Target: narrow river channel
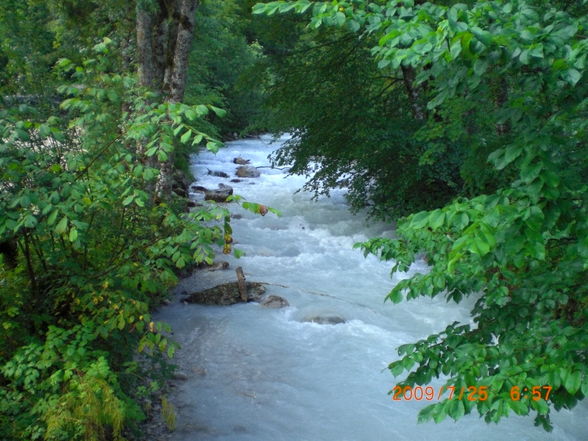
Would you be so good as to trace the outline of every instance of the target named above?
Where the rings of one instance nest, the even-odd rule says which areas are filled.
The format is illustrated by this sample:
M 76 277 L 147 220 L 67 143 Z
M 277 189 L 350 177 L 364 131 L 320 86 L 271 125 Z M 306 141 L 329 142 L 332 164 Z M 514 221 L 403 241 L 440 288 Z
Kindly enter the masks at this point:
M 441 330 L 452 321 L 469 322 L 470 301 L 457 305 L 441 299 L 420 299 L 395 305 L 383 299 L 398 279 L 410 274 L 390 276 L 390 265 L 353 249 L 353 244 L 379 235 L 392 236 L 391 226 L 383 224 L 366 225 L 362 215 L 354 216 L 348 212 L 342 191 L 335 191 L 330 197 L 313 201 L 308 193 L 296 192 L 304 183 L 303 177 L 286 177 L 286 171 L 260 167 L 261 176 L 233 184 L 229 179 L 207 175 L 207 170 L 222 171 L 234 178 L 236 166 L 232 161 L 235 156 L 250 159 L 253 166 L 269 166 L 267 155 L 280 146 L 268 137 L 231 142 L 216 155 L 205 153 L 193 158 L 194 175 L 199 177 L 197 184 L 213 189 L 220 183 L 227 184 L 248 200 L 268 205 L 282 211 L 281 218 L 271 214 L 262 217 L 238 208 L 233 211 L 243 217 L 232 221 L 236 246 L 247 254 L 240 259 L 226 257 L 231 269 L 224 271 L 201 272 L 177 286 L 176 300 L 157 314 L 157 318 L 172 325 L 175 339 L 183 346 L 177 357 L 180 370 L 188 379 L 176 381 L 170 398 L 177 410 L 177 427 L 172 436 L 173 441 L 531 441 L 588 441 L 588 413 L 585 406 L 571 411 L 565 410 L 554 414 L 555 431 L 547 433 L 533 425 L 532 418 L 513 416 L 499 424 L 486 425 L 475 413 L 455 422 L 417 424 L 417 413 L 428 401 L 392 401 L 387 392 L 395 385 L 395 379 L 385 367 L 397 358 L 395 348 Z M 222 307 L 180 303 L 181 293 L 194 291 L 234 280 L 236 266 L 242 266 L 248 281 L 268 282 L 268 293 L 286 298 L 290 306 L 282 309 L 269 309 L 253 303 Z M 306 321 L 317 317 L 338 317 L 346 322 L 336 324 L 322 324 Z M 418 262 L 409 272 L 426 271 L 426 263 Z

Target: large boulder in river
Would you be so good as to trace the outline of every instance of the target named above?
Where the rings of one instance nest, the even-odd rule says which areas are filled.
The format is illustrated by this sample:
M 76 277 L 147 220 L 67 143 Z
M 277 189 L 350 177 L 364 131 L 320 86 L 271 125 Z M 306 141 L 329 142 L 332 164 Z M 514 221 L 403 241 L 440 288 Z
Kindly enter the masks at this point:
M 265 307 L 270 308 L 281 308 L 289 306 L 289 302 L 285 299 L 281 297 L 273 295 L 270 295 L 261 301 L 260 304 Z
M 239 166 L 236 171 L 236 175 L 239 177 L 243 178 L 250 177 L 259 177 L 260 173 L 258 169 L 252 166 L 244 165 L 243 166 Z
M 332 325 L 344 323 L 347 321 L 343 318 L 338 316 L 315 316 L 309 317 L 304 319 L 303 322 L 308 322 L 320 324 L 325 324 Z
M 214 190 L 207 190 L 203 193 L 205 194 L 204 200 L 211 200 L 217 202 L 225 202 L 229 196 L 233 194 L 233 188 L 227 185 L 223 184 L 219 184 L 219 188 Z
M 184 301 L 191 303 L 195 303 L 209 305 L 230 305 L 243 302 L 240 295 L 238 284 L 237 282 L 232 282 L 219 285 L 215 287 L 190 294 Z M 265 287 L 263 284 L 256 282 L 245 282 L 246 284 L 248 301 L 258 301 L 265 292 Z

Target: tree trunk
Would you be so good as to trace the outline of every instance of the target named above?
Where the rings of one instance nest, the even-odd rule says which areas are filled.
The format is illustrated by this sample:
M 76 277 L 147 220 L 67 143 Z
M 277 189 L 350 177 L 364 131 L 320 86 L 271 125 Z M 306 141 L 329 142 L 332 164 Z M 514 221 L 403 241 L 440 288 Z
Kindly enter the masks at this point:
M 154 18 L 152 12 L 143 9 L 137 6 L 136 15 L 137 60 L 138 64 L 138 72 L 140 84 L 151 89 L 155 89 L 155 82 L 156 74 L 153 42 L 151 33 L 154 26 Z
M 414 83 L 416 75 L 413 67 L 407 66 L 401 66 L 402 73 L 405 86 L 409 99 L 414 117 L 418 120 L 425 120 L 425 113 L 422 107 L 419 94 Z
M 173 63 L 173 68 L 169 93 L 169 100 L 178 102 L 183 100 L 184 95 L 188 69 L 188 60 L 193 37 L 195 20 L 195 9 L 197 5 L 197 0 L 180 0 L 180 7 L 178 11 L 178 27 L 174 54 Z
M 183 100 L 187 78 L 189 55 L 195 27 L 195 10 L 198 4 L 198 0 L 158 0 L 158 5 L 152 10 L 143 9 L 137 5 L 137 29 L 138 67 L 140 84 L 148 88 L 163 97 L 164 101 L 173 102 L 179 102 Z M 158 199 L 166 199 L 171 193 L 174 168 L 174 157 L 172 152 L 167 160 L 159 164 L 160 176 L 156 186 L 156 195 Z
M 137 6 L 137 37 L 139 78 L 142 85 L 162 94 L 165 100 L 173 102 L 179 102 L 183 99 L 187 77 L 189 55 L 195 27 L 195 10 L 198 4 L 198 0 L 159 0 L 158 5 L 154 10 L 147 10 Z

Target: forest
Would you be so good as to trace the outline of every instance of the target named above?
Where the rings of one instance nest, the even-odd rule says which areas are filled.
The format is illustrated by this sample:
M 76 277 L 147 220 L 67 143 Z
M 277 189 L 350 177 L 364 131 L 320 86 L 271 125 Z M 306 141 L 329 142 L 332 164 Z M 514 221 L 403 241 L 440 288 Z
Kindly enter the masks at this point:
M 401 279 L 388 293 L 382 308 L 421 298 L 441 298 L 457 304 L 475 298 L 470 324 L 454 323 L 424 338 L 392 349 L 399 357 L 388 365 L 389 375 L 402 378 L 399 388 L 424 386 L 441 377 L 446 387 L 493 391 L 485 400 L 440 400 L 422 408 L 417 419 L 437 423 L 475 413 L 490 425 L 518 414 L 550 432 L 553 412 L 577 407 L 588 394 L 588 40 L 588 0 L 347 0 L 221 0 L 2 0 L 0 8 L 0 439 L 64 441 L 144 440 L 143 423 L 151 417 L 150 403 L 171 377 L 177 345 L 169 325 L 153 317 L 154 310 L 170 299 L 170 291 L 190 269 L 224 255 L 241 255 L 233 243 L 232 204 L 265 216 L 267 207 L 234 195 L 231 204 L 193 204 L 190 199 L 191 157 L 201 152 L 219 152 L 228 141 L 267 133 L 291 135 L 270 158 L 272 165 L 305 177 L 304 189 L 320 199 L 344 188 L 349 209 L 359 217 L 394 226 L 394 237 L 376 237 L 354 244 L 355 252 L 385 261 L 393 274 L 406 273 L 414 262 L 425 258 L 429 270 Z M 518 399 L 523 390 L 534 391 L 528 399 Z

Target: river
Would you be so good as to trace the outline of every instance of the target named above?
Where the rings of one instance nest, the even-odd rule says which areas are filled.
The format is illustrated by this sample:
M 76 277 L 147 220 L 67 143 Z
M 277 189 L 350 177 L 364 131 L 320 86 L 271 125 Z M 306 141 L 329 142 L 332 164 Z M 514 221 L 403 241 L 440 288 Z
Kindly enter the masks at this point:
M 247 254 L 241 258 L 227 257 L 231 270 L 204 272 L 180 282 L 174 302 L 160 311 L 155 317 L 172 325 L 175 339 L 183 346 L 178 355 L 178 365 L 188 379 L 176 382 L 170 397 L 177 410 L 177 427 L 170 439 L 177 441 L 405 441 L 584 441 L 588 439 L 587 407 L 554 413 L 554 432 L 547 433 L 533 425 L 531 417 L 512 416 L 500 423 L 488 425 L 475 414 L 454 422 L 417 424 L 417 413 L 428 401 L 392 401 L 387 392 L 396 384 L 386 365 L 398 358 L 395 348 L 441 330 L 454 321 L 469 322 L 470 300 L 458 305 L 440 299 L 423 298 L 395 305 L 384 301 L 385 296 L 398 279 L 426 269 L 424 261 L 415 263 L 407 274 L 390 276 L 391 265 L 352 248 L 354 243 L 371 237 L 394 234 L 388 224 L 365 225 L 363 215 L 352 216 L 347 209 L 343 191 L 334 191 L 331 197 L 313 201 L 308 193 L 295 191 L 304 184 L 304 177 L 287 177 L 285 171 L 260 167 L 261 176 L 230 184 L 228 179 L 207 175 L 207 169 L 226 172 L 234 177 L 236 166 L 231 159 L 239 156 L 251 160 L 252 166 L 268 166 L 267 155 L 280 145 L 267 137 L 231 142 L 216 155 L 207 152 L 194 157 L 192 166 L 199 185 L 212 188 L 222 181 L 248 200 L 268 205 L 282 211 L 281 218 L 271 214 L 262 217 L 238 208 L 233 211 L 243 216 L 232 221 L 235 246 Z M 269 309 L 253 303 L 222 307 L 185 304 L 179 301 L 181 294 L 236 279 L 234 269 L 242 265 L 248 280 L 268 283 L 268 293 L 286 298 L 291 306 L 281 309 Z M 342 317 L 347 322 L 338 324 L 320 324 L 304 321 L 317 315 Z

